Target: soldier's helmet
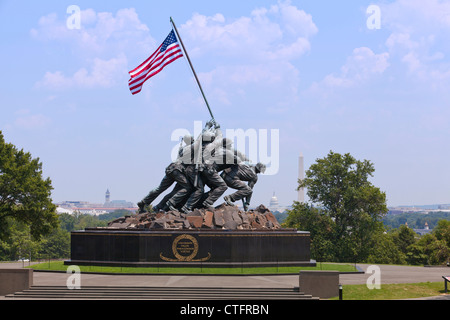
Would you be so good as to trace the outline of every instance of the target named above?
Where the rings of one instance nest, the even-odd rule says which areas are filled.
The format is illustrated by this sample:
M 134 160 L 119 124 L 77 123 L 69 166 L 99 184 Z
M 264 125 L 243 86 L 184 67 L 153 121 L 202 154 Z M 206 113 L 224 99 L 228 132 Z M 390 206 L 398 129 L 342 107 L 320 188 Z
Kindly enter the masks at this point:
M 222 142 L 223 140 L 223 143 L 222 144 L 224 148 L 230 148 L 233 144 L 233 140 L 229 138 L 223 138 Z
M 262 163 L 257 163 L 255 167 L 255 168 L 257 171 L 258 172 L 264 173 L 266 169 L 266 165 Z
M 188 145 L 192 144 L 194 141 L 194 137 L 188 134 L 187 134 L 183 137 L 183 141 Z
M 211 142 L 213 141 L 215 137 L 214 133 L 207 131 L 202 134 L 202 142 Z

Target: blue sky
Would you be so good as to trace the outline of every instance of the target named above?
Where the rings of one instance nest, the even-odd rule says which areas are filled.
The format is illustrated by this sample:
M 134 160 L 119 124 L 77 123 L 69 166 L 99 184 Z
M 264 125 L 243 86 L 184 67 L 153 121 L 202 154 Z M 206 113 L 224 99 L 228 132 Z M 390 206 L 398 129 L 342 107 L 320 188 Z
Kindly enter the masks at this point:
M 128 72 L 148 57 L 164 39 L 172 28 L 168 17 L 173 16 L 216 119 L 223 129 L 279 130 L 279 166 L 276 174 L 260 176 L 251 205 L 267 204 L 274 191 L 282 205 L 290 205 L 296 197 L 298 155 L 303 152 L 306 168 L 330 151 L 352 154 L 356 159 L 373 161 L 376 170 L 372 182 L 387 194 L 388 205 L 450 203 L 450 110 L 449 106 L 450 64 L 450 1 L 429 0 L 357 1 L 166 1 L 162 2 L 134 1 L 93 2 L 89 1 L 0 1 L 1 58 L 0 113 L 0 128 L 6 139 L 43 161 L 44 174 L 53 180 L 53 201 L 78 200 L 101 203 L 108 187 L 113 199 L 137 202 L 161 180 L 176 142 L 171 140 L 171 133 L 180 127 L 193 131 L 195 121 L 207 122 L 209 115 L 185 58 L 179 59 L 145 84 L 141 93 L 134 96 L 127 90 Z M 75 4 L 81 9 L 80 29 L 69 29 L 66 24 L 68 6 Z M 369 29 L 366 23 L 370 16 L 366 10 L 371 3 L 380 7 L 381 29 Z

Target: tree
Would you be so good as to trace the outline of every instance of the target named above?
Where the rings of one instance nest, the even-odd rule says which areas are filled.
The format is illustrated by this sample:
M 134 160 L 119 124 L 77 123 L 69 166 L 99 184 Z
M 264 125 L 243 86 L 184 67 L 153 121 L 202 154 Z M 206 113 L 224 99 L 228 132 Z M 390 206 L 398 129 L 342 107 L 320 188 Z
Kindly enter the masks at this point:
M 376 243 L 365 262 L 373 264 L 406 264 L 406 255 L 398 248 L 393 239 L 393 235 L 390 233 L 381 233 L 374 236 L 374 239 Z
M 333 243 L 328 235 L 333 228 L 334 222 L 325 214 L 317 208 L 315 208 L 308 204 L 295 201 L 291 210 L 288 210 L 286 219 L 283 225 L 301 230 L 306 230 L 310 232 L 311 244 L 311 256 L 318 261 L 329 261 L 333 259 Z
M 327 157 L 317 160 L 306 172 L 306 178 L 299 181 L 299 188 L 305 188 L 310 201 L 317 207 L 321 209 L 322 214 L 326 215 L 332 222 L 331 229 L 327 234 L 327 241 L 333 243 L 334 249 L 334 259 L 338 261 L 349 261 L 364 260 L 369 255 L 374 242 L 374 235 L 384 231 L 383 225 L 380 219 L 388 212 L 385 193 L 374 186 L 368 180 L 375 170 L 373 165 L 369 160 L 359 161 L 347 153 L 343 155 L 330 151 Z M 312 242 L 317 240 L 312 237 Z
M 75 230 L 75 226 L 77 222 L 77 218 L 76 214 L 71 214 L 63 212 L 59 214 L 59 224 L 61 229 L 69 232 Z
M 69 257 L 70 253 L 70 232 L 69 232 L 60 228 L 54 231 L 49 235 L 43 238 L 41 246 L 40 254 L 42 258 L 64 258 Z
M 426 234 L 419 238 L 417 242 L 408 247 L 407 259 L 409 264 L 439 265 L 447 262 L 450 254 L 450 249 L 447 247 L 445 242 L 441 240 L 438 240 L 434 234 L 430 233 L 431 234 Z
M 0 130 L 0 240 L 5 240 L 10 233 L 9 226 L 12 221 L 16 221 L 29 226 L 30 233 L 33 239 L 39 240 L 41 236 L 48 234 L 53 230 L 58 227 L 58 218 L 56 212 L 56 206 L 52 203 L 51 196 L 52 187 L 50 178 L 43 179 L 42 174 L 42 163 L 39 162 L 39 158 L 33 159 L 30 153 L 19 150 L 12 144 L 4 141 L 3 135 Z
M 95 216 L 88 214 L 83 214 L 76 212 L 75 215 L 76 222 L 74 226 L 74 230 L 82 230 L 89 227 L 103 227 L 107 226 L 107 222 L 106 221 L 102 221 L 96 216 Z
M 22 258 L 27 258 L 31 259 L 37 257 L 37 253 L 40 247 L 39 241 L 33 241 L 30 234 L 29 226 L 15 220 L 10 219 L 9 228 L 9 234 L 8 238 L 4 241 L 0 241 L 0 260 L 4 260 L 11 261 L 16 260 Z
M 449 248 L 450 248 L 450 220 L 439 220 L 438 224 L 437 225 L 433 230 L 433 232 L 438 240 L 444 241 Z
M 113 211 L 113 212 L 101 214 L 97 216 L 100 221 L 111 221 L 117 218 L 118 218 L 132 214 L 129 210 L 123 209 L 117 209 Z
M 416 233 L 410 228 L 405 225 L 401 225 L 399 228 L 392 231 L 392 237 L 395 244 L 399 249 L 402 252 L 406 254 L 408 252 L 408 248 L 416 242 Z

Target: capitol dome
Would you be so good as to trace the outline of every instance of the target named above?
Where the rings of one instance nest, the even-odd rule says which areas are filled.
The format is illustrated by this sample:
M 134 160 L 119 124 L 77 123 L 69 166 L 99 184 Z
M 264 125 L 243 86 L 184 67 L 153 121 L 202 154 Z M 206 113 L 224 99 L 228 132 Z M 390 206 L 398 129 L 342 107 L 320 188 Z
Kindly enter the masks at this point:
M 275 195 L 275 192 L 271 198 L 270 202 L 269 207 L 270 210 L 274 211 L 279 208 L 279 204 L 278 199 Z

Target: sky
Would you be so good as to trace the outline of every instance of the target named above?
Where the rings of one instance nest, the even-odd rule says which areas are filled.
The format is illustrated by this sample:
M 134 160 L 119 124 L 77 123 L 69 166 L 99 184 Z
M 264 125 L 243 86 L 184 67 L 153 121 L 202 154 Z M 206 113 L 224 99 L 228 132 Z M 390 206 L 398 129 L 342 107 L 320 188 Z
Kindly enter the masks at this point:
M 270 154 L 269 171 L 260 176 L 255 188 L 251 206 L 268 205 L 274 192 L 281 205 L 288 206 L 297 198 L 298 156 L 303 153 L 305 169 L 330 152 L 349 153 L 359 160 L 369 159 L 376 167 L 371 182 L 386 193 L 388 206 L 450 203 L 450 89 L 450 1 L 429 0 L 355 1 L 268 1 L 184 1 L 168 0 L 163 2 L 135 1 L 0 1 L 0 69 L 0 129 L 7 141 L 39 158 L 43 165 L 43 174 L 52 180 L 54 202 L 69 200 L 103 203 L 106 189 L 110 190 L 112 200 L 140 201 L 150 190 L 158 185 L 179 141 L 176 132 L 193 132 L 198 123 L 204 124 L 211 118 L 186 58 L 178 59 L 145 83 L 140 94 L 132 95 L 128 88 L 129 71 L 145 60 L 162 42 L 171 30 L 170 17 L 174 20 L 216 120 L 223 130 L 240 130 L 256 134 L 258 144 L 255 163 Z M 71 4 L 80 9 L 78 16 L 71 8 Z

